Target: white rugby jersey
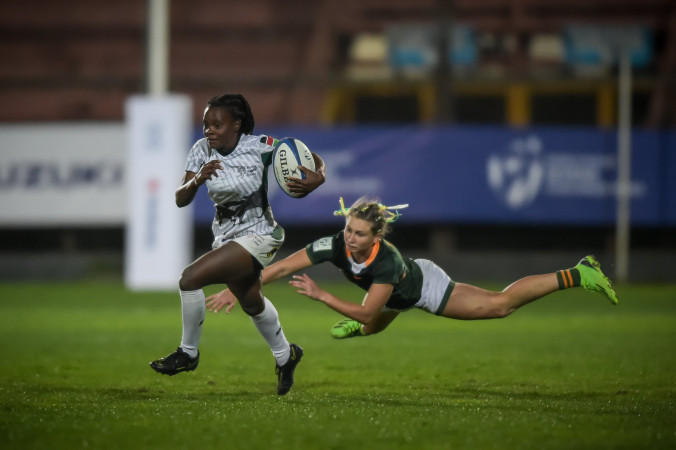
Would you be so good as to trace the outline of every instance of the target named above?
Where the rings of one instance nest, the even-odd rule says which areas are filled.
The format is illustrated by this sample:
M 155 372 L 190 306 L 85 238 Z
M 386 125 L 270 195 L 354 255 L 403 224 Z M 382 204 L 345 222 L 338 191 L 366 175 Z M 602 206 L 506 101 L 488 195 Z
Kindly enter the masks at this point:
M 203 164 L 213 160 L 219 160 L 222 166 L 211 179 L 205 182 L 209 196 L 217 209 L 213 226 L 214 235 L 229 239 L 246 234 L 271 234 L 277 225 L 267 199 L 267 170 L 272 160 L 272 151 L 277 140 L 265 135 L 242 135 L 234 150 L 225 157 L 209 147 L 206 137 L 195 142 L 188 155 L 185 171 L 198 173 Z M 220 210 L 226 214 L 219 214 Z

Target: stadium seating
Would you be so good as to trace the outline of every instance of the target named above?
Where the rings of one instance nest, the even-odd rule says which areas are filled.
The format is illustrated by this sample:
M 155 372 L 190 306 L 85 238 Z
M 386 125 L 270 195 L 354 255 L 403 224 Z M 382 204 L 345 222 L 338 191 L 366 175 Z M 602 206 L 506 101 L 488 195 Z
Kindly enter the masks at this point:
M 216 0 L 198 0 L 189 2 L 171 1 L 170 90 L 189 94 L 199 106 L 213 94 L 226 91 L 240 91 L 250 99 L 260 122 L 314 123 L 356 119 L 348 104 L 345 111 L 336 110 L 341 103 L 328 101 L 363 83 L 393 81 L 384 61 L 354 58 L 353 45 L 363 45 L 365 36 L 382 36 L 391 24 L 436 22 L 440 18 L 470 25 L 480 36 L 480 52 L 477 70 L 468 77 L 500 82 L 511 80 L 528 83 L 544 79 L 559 83 L 568 75 L 560 65 L 561 52 L 557 34 L 570 23 L 637 24 L 649 27 L 655 35 L 655 63 L 640 75 L 637 86 L 646 95 L 645 122 L 655 125 L 676 123 L 676 113 L 661 100 L 668 94 L 676 69 L 676 8 L 672 0 L 607 0 L 592 2 L 584 0 L 457 0 L 449 3 L 435 0 L 329 0 L 314 2 L 299 1 L 253 0 L 225 4 Z M 0 56 L 0 122 L 118 120 L 123 118 L 125 97 L 145 91 L 146 2 L 123 0 L 102 4 L 80 0 L 33 0 L 26 2 L 3 2 L 0 6 Z M 473 96 L 470 84 L 460 76 L 454 83 L 460 94 Z M 512 86 L 505 86 L 498 94 L 507 100 Z M 406 83 L 398 83 L 393 91 L 407 91 Z M 607 85 L 597 85 L 590 95 L 598 95 L 598 89 L 607 89 Z M 423 107 L 419 119 L 426 118 Z M 483 90 L 478 97 L 491 94 Z M 452 3 L 452 9 L 440 8 Z

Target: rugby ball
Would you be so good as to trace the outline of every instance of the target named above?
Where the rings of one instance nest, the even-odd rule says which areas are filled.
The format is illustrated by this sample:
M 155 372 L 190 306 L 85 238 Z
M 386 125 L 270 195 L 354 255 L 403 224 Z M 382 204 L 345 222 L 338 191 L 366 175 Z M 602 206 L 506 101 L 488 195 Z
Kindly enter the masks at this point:
M 302 179 L 306 178 L 305 173 L 297 167 L 302 166 L 314 171 L 315 165 L 311 152 L 303 142 L 296 138 L 288 137 L 279 140 L 274 148 L 272 158 L 272 164 L 276 180 L 283 191 L 290 196 L 297 198 L 300 194 L 291 192 L 286 184 L 290 177 Z

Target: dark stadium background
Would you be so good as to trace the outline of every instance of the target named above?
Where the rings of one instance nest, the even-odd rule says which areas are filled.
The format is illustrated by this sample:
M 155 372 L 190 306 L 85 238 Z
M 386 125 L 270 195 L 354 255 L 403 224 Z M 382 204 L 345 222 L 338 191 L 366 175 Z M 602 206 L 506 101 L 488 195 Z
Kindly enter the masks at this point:
M 676 4 L 670 0 L 453 0 L 352 0 L 300 1 L 252 0 L 244 2 L 198 1 L 171 1 L 170 91 L 187 95 L 193 100 L 195 129 L 199 129 L 203 104 L 215 93 L 239 91 L 251 101 L 260 133 L 268 126 L 385 125 L 561 126 L 613 129 L 617 126 L 617 65 L 600 66 L 592 75 L 575 70 L 557 54 L 564 29 L 571 24 L 636 25 L 650 30 L 652 37 L 652 61 L 633 72 L 631 123 L 635 129 L 674 131 L 676 118 Z M 0 121 L 1 125 L 123 122 L 125 99 L 146 92 L 146 2 L 127 0 L 112 2 L 30 0 L 0 4 Z M 586 253 L 596 253 L 612 264 L 616 229 L 611 225 L 451 223 L 407 224 L 402 220 L 390 237 L 406 252 L 431 255 L 445 264 L 452 275 L 461 269 L 466 278 L 503 281 L 545 266 L 553 269 Z M 0 226 L 2 279 L 67 279 L 98 275 L 118 275 L 122 272 L 124 229 L 120 226 Z M 476 35 L 476 60 L 470 69 L 443 65 L 420 75 L 395 71 L 377 50 L 392 27 L 404 24 L 441 25 L 458 22 L 471 27 Z M 674 281 L 676 229 L 667 227 L 634 227 L 631 233 L 632 281 Z M 307 236 L 334 232 L 335 226 L 288 226 L 287 251 L 303 246 Z M 202 224 L 194 228 L 195 255 L 207 250 L 211 240 L 210 228 Z

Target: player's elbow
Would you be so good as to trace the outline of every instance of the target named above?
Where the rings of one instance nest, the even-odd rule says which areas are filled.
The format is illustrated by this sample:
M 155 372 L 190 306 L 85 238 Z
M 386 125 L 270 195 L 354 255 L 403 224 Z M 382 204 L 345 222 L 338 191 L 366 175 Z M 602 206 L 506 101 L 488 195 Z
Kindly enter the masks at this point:
M 182 195 L 177 192 L 175 196 L 175 203 L 177 207 L 181 208 L 186 206 L 190 204 L 192 199 L 188 199 L 183 195 Z

